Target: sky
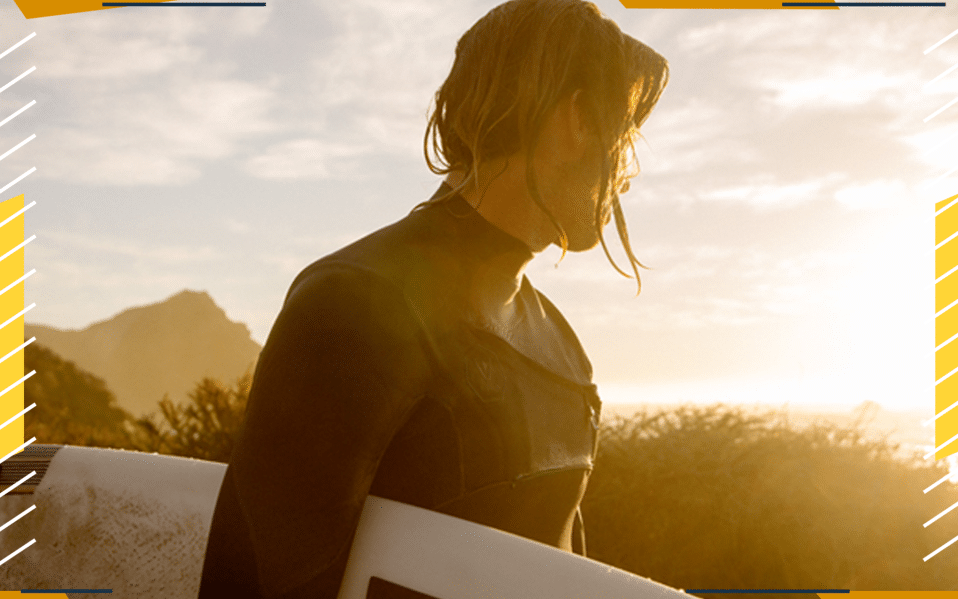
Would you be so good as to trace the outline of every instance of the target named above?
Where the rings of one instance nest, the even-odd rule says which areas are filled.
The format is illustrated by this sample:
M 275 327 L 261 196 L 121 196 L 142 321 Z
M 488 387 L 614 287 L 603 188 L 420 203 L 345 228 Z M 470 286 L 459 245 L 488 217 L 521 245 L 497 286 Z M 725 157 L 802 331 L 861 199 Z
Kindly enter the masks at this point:
M 670 60 L 671 82 L 644 128 L 638 149 L 642 172 L 622 198 L 635 251 L 644 264 L 642 292 L 611 268 L 600 250 L 564 257 L 549 249 L 532 262 L 526 274 L 563 312 L 585 345 L 605 402 L 758 402 L 797 407 L 851 407 L 869 399 L 891 409 L 933 410 L 934 203 L 958 193 L 958 120 L 958 105 L 925 119 L 958 95 L 958 69 L 927 84 L 958 63 L 958 36 L 924 53 L 958 27 L 956 8 L 850 8 L 833 11 L 633 10 L 602 0 L 601 11 Z M 26 215 L 26 234 L 38 236 L 26 249 L 27 303 L 37 302 L 26 322 L 80 329 L 132 306 L 154 303 L 185 289 L 206 290 L 233 320 L 244 322 L 262 344 L 295 274 L 315 259 L 402 217 L 439 185 L 422 158 L 422 139 L 431 98 L 451 67 L 455 42 L 494 2 L 268 0 L 266 8 L 120 9 L 25 21 L 11 0 L 0 0 L 0 46 L 7 48 L 34 31 L 36 36 L 0 61 L 0 74 L 9 80 L 33 66 L 37 70 L 0 94 L 0 114 L 9 115 L 35 99 L 36 104 L 0 129 L 0 148 L 11 148 L 33 134 L 37 137 L 0 162 L 0 179 L 10 181 L 34 166 L 37 170 L 5 193 L 38 202 Z

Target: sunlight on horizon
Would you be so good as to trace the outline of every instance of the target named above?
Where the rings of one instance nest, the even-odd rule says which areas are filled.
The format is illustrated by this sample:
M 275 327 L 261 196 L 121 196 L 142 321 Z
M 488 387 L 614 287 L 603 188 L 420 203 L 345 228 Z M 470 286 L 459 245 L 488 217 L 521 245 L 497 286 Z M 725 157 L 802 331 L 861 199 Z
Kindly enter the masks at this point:
M 864 383 L 839 377 L 820 377 L 798 381 L 786 379 L 746 380 L 722 380 L 656 384 L 599 383 L 599 394 L 604 404 L 623 406 L 629 404 L 670 405 L 683 404 L 706 405 L 712 404 L 749 405 L 805 411 L 849 412 L 867 401 L 877 403 L 885 410 L 901 412 L 920 412 L 923 419 L 934 416 L 934 390 L 931 382 L 923 392 L 915 391 L 904 382 L 882 386 L 876 380 Z M 906 399 L 904 395 L 909 387 L 911 397 Z

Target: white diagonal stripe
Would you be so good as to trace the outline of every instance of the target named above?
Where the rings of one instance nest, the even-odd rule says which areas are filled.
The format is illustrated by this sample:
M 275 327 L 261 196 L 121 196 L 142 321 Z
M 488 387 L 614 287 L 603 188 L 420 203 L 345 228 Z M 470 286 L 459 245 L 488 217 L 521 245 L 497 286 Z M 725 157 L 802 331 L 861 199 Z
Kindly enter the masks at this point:
M 936 386 L 943 382 L 952 376 L 957 372 L 958 372 L 958 367 L 957 367 L 940 379 L 936 381 L 935 386 Z M 0 328 L 4 328 L 1 325 Z
M 941 247 L 949 242 L 957 236 L 958 236 L 958 231 L 957 231 L 951 235 L 947 238 L 935 246 L 935 250 L 937 250 L 941 248 Z
M 35 504 L 34 504 L 1 526 L 0 527 L 0 531 L 5 529 L 12 524 L 30 512 L 37 508 Z
M 8 257 L 25 246 L 26 245 L 36 239 L 36 235 L 32 235 L 31 237 L 25 240 L 7 252 L 2 256 L 0 256 L 0 262 L 1 262 Z
M 936 184 L 942 180 L 946 178 L 955 172 L 958 171 L 958 167 L 956 167 L 940 176 L 936 179 L 927 184 L 926 187 L 929 187 Z
M 0 297 L 8 291 L 24 281 L 30 276 L 36 272 L 36 269 L 30 269 L 32 270 L 26 273 L 15 281 L 11 283 L 0 291 Z
M 956 300 L 935 314 L 935 318 L 937 318 L 946 312 L 958 303 L 958 299 L 956 299 Z
M 943 139 L 927 150 L 926 153 L 930 153 L 952 140 L 958 137 L 958 132 L 957 132 Z
M 951 473 L 948 473 L 937 481 L 924 490 L 923 493 L 927 494 L 927 493 L 946 481 L 951 477 Z
M 927 527 L 951 511 L 958 507 L 958 501 L 931 519 L 925 523 L 924 523 L 923 527 Z
M 940 114 L 958 102 L 958 97 L 957 97 L 951 101 L 927 117 L 922 121 L 926 123 Z
M 947 272 L 939 277 L 935 280 L 935 284 L 937 284 L 946 278 L 957 270 L 958 270 L 958 265 L 957 265 L 951 269 Z
M 955 339 L 958 338 L 958 333 L 956 333 L 956 334 L 935 348 L 935 352 L 939 351 L 940 350 L 949 344 Z
M 35 302 L 28 306 L 6 321 L 0 325 L 0 329 L 2 329 L 22 316 L 27 312 L 36 306 Z
M 937 414 L 929 420 L 922 422 L 922 426 L 928 426 L 935 422 L 939 418 L 957 406 L 958 406 L 958 401 L 957 401 L 951 405 Z
M 0 58 L 2 58 L 29 40 L 36 36 L 36 32 L 33 32 L 23 39 L 2 53 L 0 53 Z
M 923 557 L 923 561 L 927 561 L 949 546 L 958 541 L 958 535 L 952 539 L 936 550 L 924 558 Z
M 20 80 L 36 70 L 35 66 L 29 69 L 25 72 L 20 75 L 0 88 L 0 93 L 1 93 L 16 83 Z
M 958 29 L 924 51 L 924 54 L 927 55 L 941 45 L 956 35 L 958 35 Z
M 22 377 L 16 382 L 9 386 L 0 393 L 0 397 L 1 397 L 10 391 L 18 386 L 36 373 L 33 369 L 30 373 L 28 373 Z
M 28 411 L 36 407 L 36 403 L 32 403 L 31 405 L 27 407 L 22 410 L 16 415 L 9 419 L 0 426 L 0 430 L 1 430 L 13 422 L 17 419 L 22 416 Z
M 0 194 L 1 194 L 8 189 L 29 175 L 36 171 L 36 167 L 32 167 L 32 168 L 5 186 L 0 190 Z
M 32 134 L 32 135 L 23 141 L 13 148 L 2 155 L 0 155 L 0 160 L 2 160 L 16 151 L 24 145 L 29 142 L 36 138 L 36 134 Z
M 37 203 L 33 201 L 2 221 L 0 223 L 0 227 L 4 226 L 16 218 Z
M 18 481 L 0 492 L 0 497 L 2 497 L 10 492 L 14 489 L 18 487 L 27 480 L 33 476 L 36 475 L 36 471 L 32 471 L 32 472 L 26 475 Z
M 18 549 L 13 552 L 1 560 L 0 561 L 0 565 L 2 565 L 9 560 L 30 546 L 36 542 L 35 538 L 29 541 Z
M 0 363 L 4 362 L 9 358 L 14 355 L 21 350 L 31 343 L 35 341 L 35 335 L 2 358 L 0 358 Z
M 18 453 L 36 440 L 36 437 L 32 437 L 32 438 L 12 451 L 2 458 L 0 458 L 0 463 L 4 462 L 12 456 Z
M 951 67 L 924 85 L 927 87 L 931 85 L 946 76 L 953 71 L 958 68 L 958 63 L 957 63 Z
M 936 211 L 935 216 L 939 215 L 957 203 L 958 203 L 958 198 L 957 198 L 953 200 L 948 204 L 942 208 Z
M 929 458 L 939 451 L 953 442 L 958 438 L 958 434 L 957 434 L 941 445 L 932 450 L 932 451 L 924 456 L 925 460 Z
M 28 104 L 23 107 L 5 119 L 0 123 L 0 127 L 1 127 L 19 115 L 26 110 L 33 106 L 37 102 L 34 100 Z

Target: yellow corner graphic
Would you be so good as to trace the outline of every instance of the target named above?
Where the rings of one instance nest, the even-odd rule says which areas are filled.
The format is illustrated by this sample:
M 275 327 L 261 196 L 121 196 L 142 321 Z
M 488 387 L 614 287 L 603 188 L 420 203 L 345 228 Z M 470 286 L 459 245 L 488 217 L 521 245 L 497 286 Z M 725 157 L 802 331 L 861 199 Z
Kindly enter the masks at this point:
M 95 11 L 114 7 L 102 7 L 103 0 L 15 0 L 21 12 L 27 19 Z M 169 0 L 154 0 L 158 1 L 171 1 Z

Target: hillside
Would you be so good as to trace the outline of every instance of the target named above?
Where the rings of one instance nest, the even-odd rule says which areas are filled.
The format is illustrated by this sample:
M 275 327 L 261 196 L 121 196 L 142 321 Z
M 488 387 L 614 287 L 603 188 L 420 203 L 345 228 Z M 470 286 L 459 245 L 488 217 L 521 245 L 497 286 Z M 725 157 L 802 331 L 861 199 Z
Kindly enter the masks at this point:
M 36 437 L 38 443 L 44 443 L 103 446 L 120 446 L 129 441 L 123 425 L 130 420 L 129 414 L 118 407 L 115 397 L 105 385 L 103 380 L 79 368 L 74 364 L 63 359 L 52 351 L 34 342 L 26 347 L 24 353 L 24 372 L 36 371 L 35 375 L 27 379 L 24 385 L 24 405 L 36 404 L 35 408 L 27 412 L 24 419 L 25 438 Z
M 46 326 L 29 324 L 25 326 L 25 337 L 36 336 L 37 342 L 83 369 L 103 379 L 117 397 L 119 406 L 137 416 L 156 411 L 158 402 L 166 393 L 175 401 L 183 401 L 196 383 L 207 376 L 230 383 L 245 373 L 255 361 L 261 348 L 250 336 L 250 332 L 244 324 L 232 321 L 207 293 L 185 290 L 161 302 L 128 309 L 108 319 L 79 330 L 61 330 Z

